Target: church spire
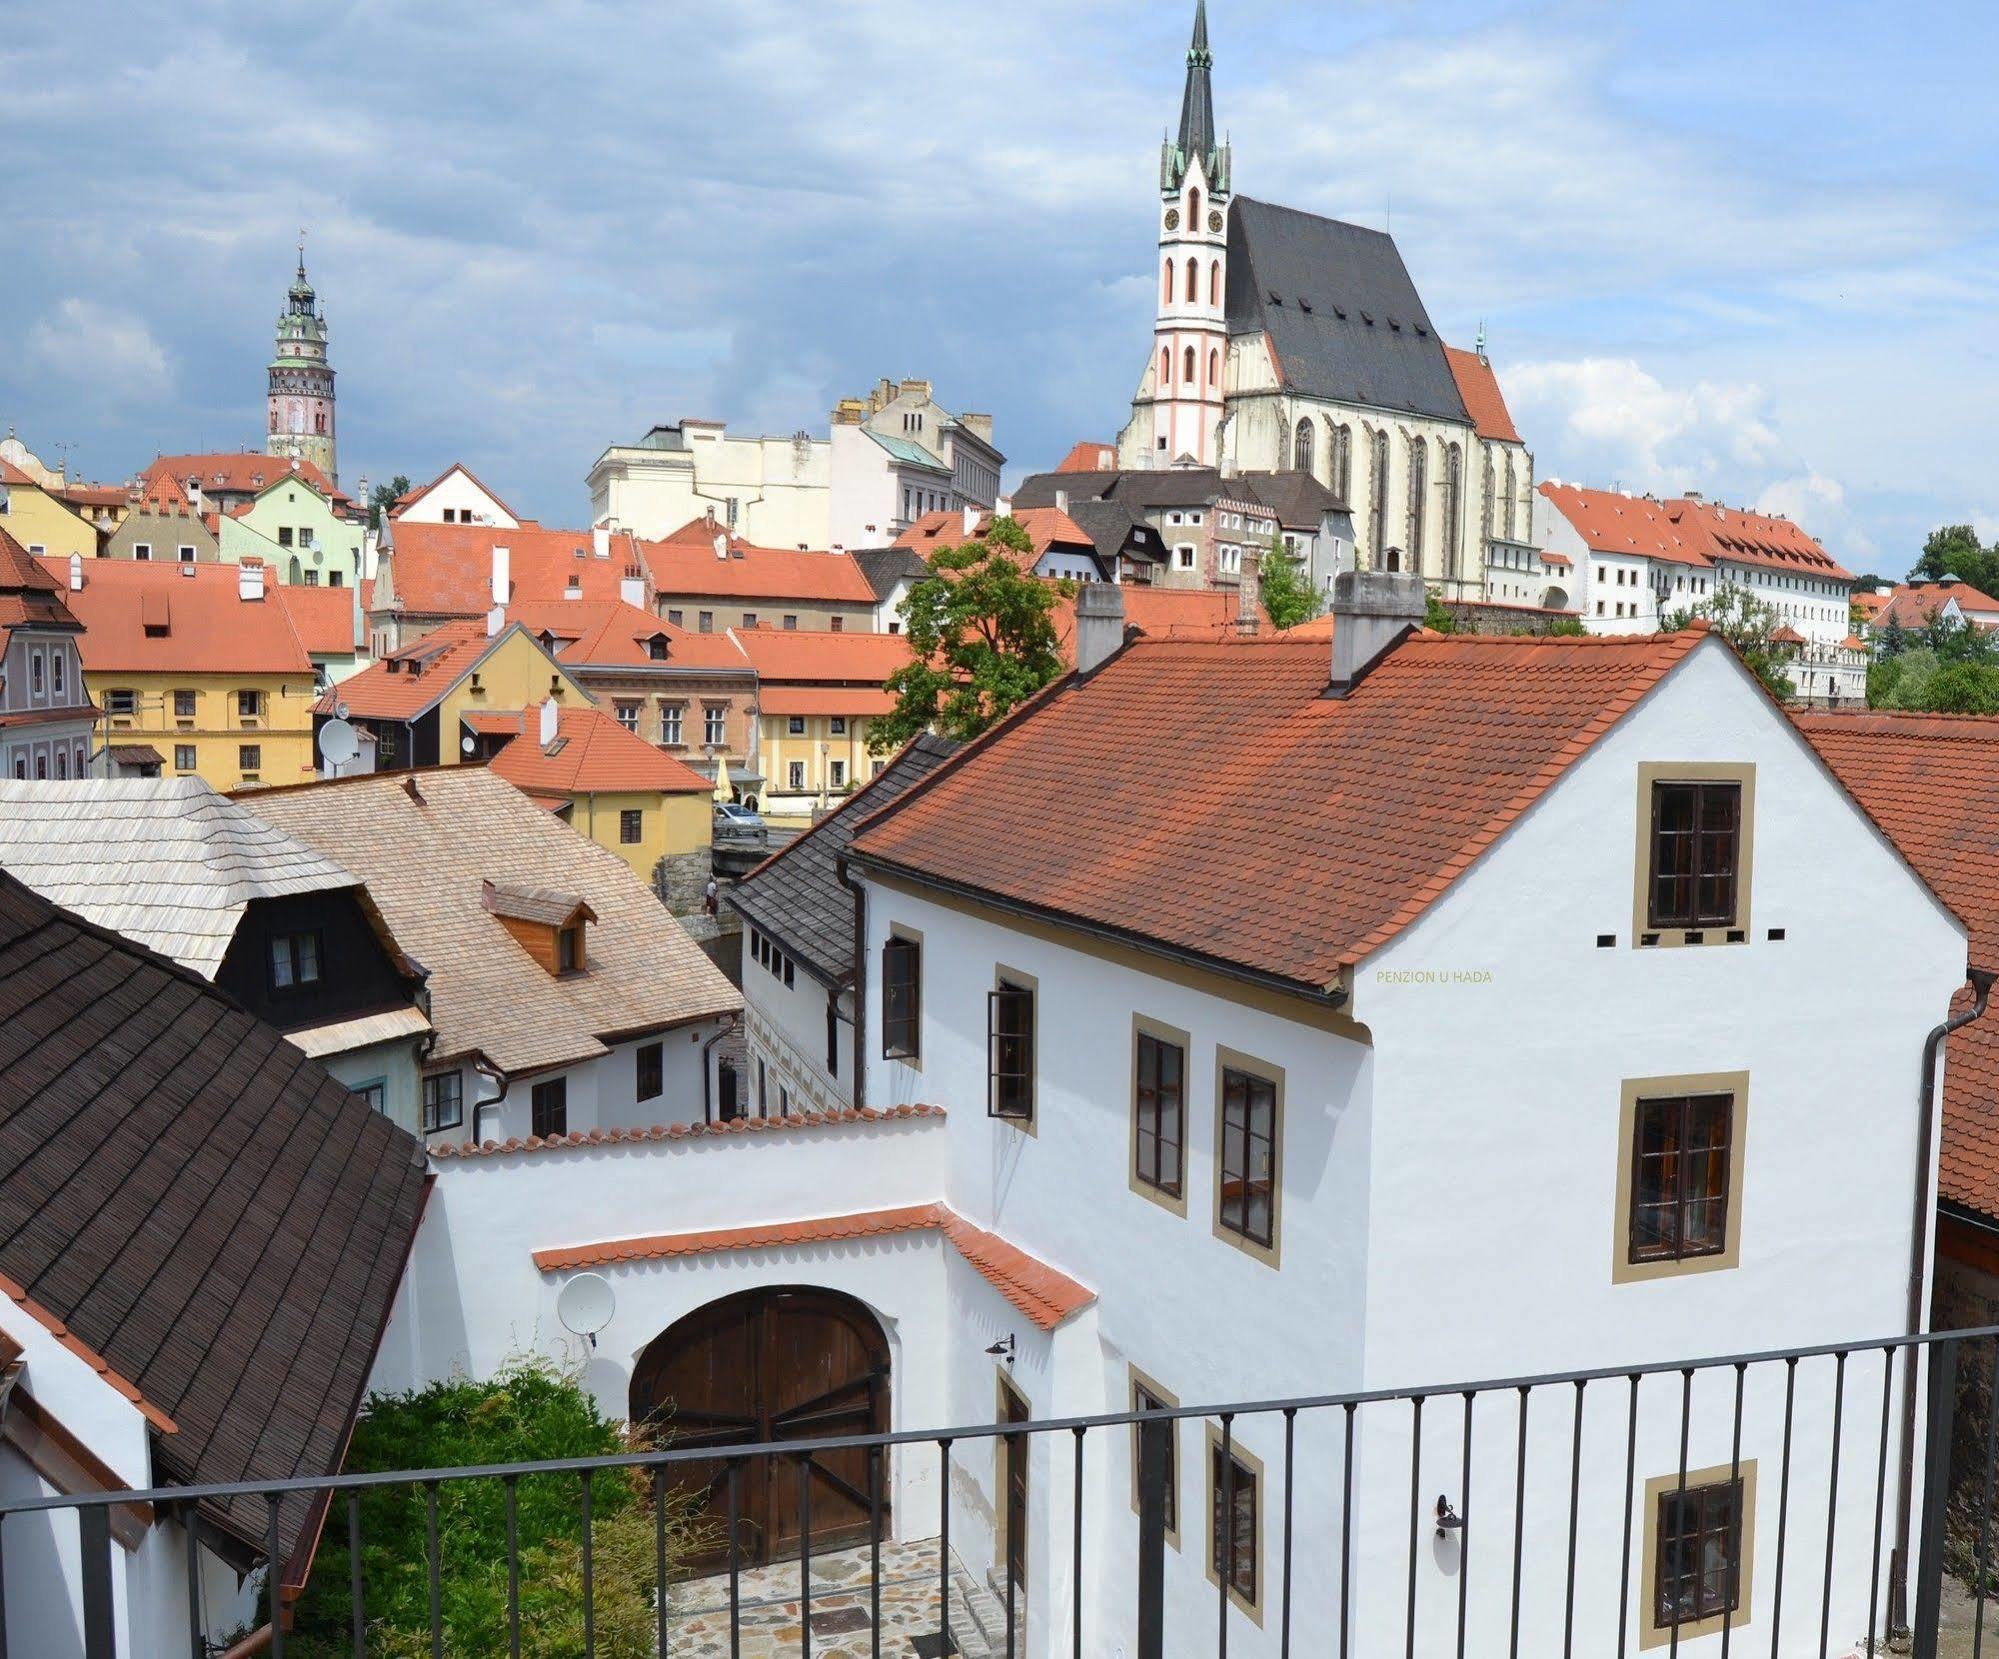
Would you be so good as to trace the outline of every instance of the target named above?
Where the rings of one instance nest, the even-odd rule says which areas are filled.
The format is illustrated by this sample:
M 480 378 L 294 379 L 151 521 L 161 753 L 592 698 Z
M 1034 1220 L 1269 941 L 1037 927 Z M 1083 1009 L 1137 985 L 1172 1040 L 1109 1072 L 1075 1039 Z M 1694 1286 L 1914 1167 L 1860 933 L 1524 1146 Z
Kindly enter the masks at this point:
M 1205 0 L 1197 0 L 1193 31 L 1187 55 L 1187 71 L 1178 136 L 1179 148 L 1183 157 L 1205 159 L 1214 147 L 1214 125 L 1211 80 L 1212 53 L 1209 49 Z

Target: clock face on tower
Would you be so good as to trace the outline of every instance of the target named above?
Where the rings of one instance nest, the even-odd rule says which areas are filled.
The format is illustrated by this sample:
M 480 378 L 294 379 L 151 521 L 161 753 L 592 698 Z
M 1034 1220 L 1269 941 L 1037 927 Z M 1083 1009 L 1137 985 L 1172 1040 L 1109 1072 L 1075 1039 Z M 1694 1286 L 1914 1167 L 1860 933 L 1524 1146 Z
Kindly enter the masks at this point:
M 1223 228 L 1223 215 L 1218 211 L 1211 210 L 1208 215 L 1207 227 L 1210 232 L 1220 232 Z
M 1164 218 L 1165 228 L 1169 231 L 1178 230 L 1180 222 L 1180 213 L 1178 207 L 1167 209 Z

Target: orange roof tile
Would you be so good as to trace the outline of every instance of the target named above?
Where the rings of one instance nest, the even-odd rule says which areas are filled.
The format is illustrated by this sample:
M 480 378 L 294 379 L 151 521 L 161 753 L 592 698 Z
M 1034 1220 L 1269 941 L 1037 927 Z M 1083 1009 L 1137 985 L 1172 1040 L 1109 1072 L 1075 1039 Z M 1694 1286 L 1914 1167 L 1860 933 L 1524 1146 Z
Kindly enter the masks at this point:
M 669 622 L 648 611 L 619 602 L 597 603 L 561 600 L 511 606 L 507 619 L 518 622 L 539 639 L 552 635 L 556 642 L 554 654 L 566 666 L 588 669 L 679 667 L 750 674 L 749 662 L 727 632 L 704 634 Z M 648 641 L 664 637 L 668 646 L 664 663 L 652 656 Z
M 543 1272 L 707 1254 L 723 1250 L 795 1248 L 914 1231 L 939 1231 L 1006 1299 L 1041 1329 L 1050 1330 L 1094 1299 L 1094 1292 L 988 1231 L 977 1228 L 942 1203 L 847 1214 L 794 1222 L 659 1235 L 532 1252 L 536 1267 Z
M 1992 626 L 1992 618 L 1999 618 L 1999 602 L 1969 584 L 1954 579 L 1947 581 L 1921 581 L 1897 585 L 1888 596 L 1868 594 L 1860 598 L 1875 601 L 1867 610 L 1874 626 L 1884 629 L 1892 625 L 1912 631 L 1926 627 L 1952 599 L 1960 610 L 1973 625 Z
M 1299 988 L 1320 991 L 1414 920 L 1620 717 L 1707 637 L 1699 626 L 1678 634 L 1585 638 L 1414 635 L 1382 658 L 1344 699 L 1323 696 L 1331 667 L 1323 644 L 1282 635 L 1244 640 L 1137 642 L 1083 681 L 1072 677 L 965 749 L 861 828 L 852 851 L 859 861 L 949 882 Z M 1065 834 L 1054 840 L 1020 833 L 1057 798 L 1064 802 Z M 1173 741 L 1158 742 L 1160 709 L 1175 710 Z
M 878 687 L 910 658 L 908 639 L 899 634 L 770 629 L 731 630 L 737 644 L 764 683 L 802 683 Z
M 1031 553 L 1015 560 L 1029 570 L 1053 547 L 1097 558 L 1094 540 L 1064 510 L 1055 507 L 1021 508 L 1011 515 L 1027 534 L 1032 545 Z M 925 556 L 940 548 L 955 547 L 989 531 L 995 515 L 989 512 L 978 514 L 971 532 L 965 530 L 965 512 L 948 508 L 921 515 L 897 539 L 893 546 L 909 549 Z
M 187 481 L 195 478 L 205 496 L 217 493 L 253 494 L 294 473 L 331 500 L 345 504 L 350 501 L 314 463 L 301 459 L 294 470 L 291 459 L 242 451 L 156 457 L 138 480 L 143 501 L 184 505 L 188 499 Z
M 492 605 L 492 575 L 495 547 L 508 549 L 510 604 L 565 602 L 572 592 L 581 603 L 616 603 L 622 601 L 621 582 L 628 576 L 644 572 L 636 542 L 624 531 L 609 536 L 607 557 L 598 557 L 592 531 L 426 523 L 397 519 L 391 532 L 390 566 L 397 603 L 405 613 L 461 617 L 484 616 Z
M 556 738 L 546 748 L 539 742 L 538 705 L 513 715 L 514 729 L 520 733 L 490 760 L 490 770 L 528 794 L 645 792 L 710 794 L 714 785 L 688 766 L 627 730 L 615 717 L 596 707 L 560 708 Z
M 812 715 L 858 717 L 864 718 L 885 715 L 893 710 L 896 698 L 885 689 L 813 685 L 805 686 L 766 686 L 759 691 L 758 706 L 762 714 L 774 716 Z
M 1176 589 L 1139 584 L 1121 584 L 1120 588 L 1127 628 L 1136 626 L 1147 639 L 1232 639 L 1238 637 L 1236 627 L 1240 599 L 1236 590 L 1199 588 Z M 1051 614 L 1058 636 L 1058 648 L 1065 663 L 1074 666 L 1075 600 L 1067 597 L 1058 602 Z M 1273 627 L 1266 612 L 1259 609 L 1259 634 L 1269 634 Z
M 1852 579 L 1817 541 L 1790 520 L 1688 498 L 1654 499 L 1551 482 L 1540 485 L 1540 493 L 1565 517 L 1593 552 L 1632 556 L 1703 567 L 1726 561 L 1839 581 Z
M 1117 450 L 1115 444 L 1087 440 L 1076 442 L 1054 469 L 1060 473 L 1067 473 L 1115 470 L 1117 465 Z
M 336 703 L 344 703 L 352 716 L 371 719 L 410 720 L 435 703 L 504 636 L 488 637 L 485 622 L 467 620 L 445 623 L 340 682 L 315 704 L 315 713 L 330 713 Z
M 188 564 L 112 559 L 85 559 L 83 589 L 68 590 L 69 560 L 51 555 L 38 562 L 64 588 L 64 601 L 86 630 L 79 647 L 86 672 L 96 675 L 115 671 L 310 675 L 313 667 L 283 601 L 272 597 L 276 585 L 267 581 L 262 600 L 240 598 L 238 568 L 223 563 Z
M 1476 352 L 1447 346 L 1444 351 L 1460 395 L 1479 438 L 1516 443 L 1522 442 L 1508 410 L 1495 374 L 1489 362 Z
M 440 1159 L 490 1156 L 707 1137 L 720 1137 L 916 1119 L 944 1119 L 944 1108 L 920 1103 L 883 1108 L 840 1108 L 775 1117 L 753 1117 L 707 1123 L 660 1125 L 580 1131 L 551 1137 L 515 1137 L 502 1141 L 443 1143 L 432 1140 L 428 1147 L 429 1156 Z
M 756 547 L 699 518 L 665 538 L 638 544 L 656 592 L 663 595 L 849 604 L 873 607 L 875 594 L 859 564 L 847 554 Z M 719 537 L 728 551 L 728 558 L 717 557 L 714 546 Z
M 73 628 L 81 625 L 66 605 L 67 559 L 54 561 L 61 569 L 60 577 L 28 551 L 4 529 L 0 527 L 0 628 L 30 624 L 60 628 Z
M 267 590 L 288 610 L 294 629 L 310 655 L 353 655 L 355 651 L 355 593 L 346 587 L 274 585 Z

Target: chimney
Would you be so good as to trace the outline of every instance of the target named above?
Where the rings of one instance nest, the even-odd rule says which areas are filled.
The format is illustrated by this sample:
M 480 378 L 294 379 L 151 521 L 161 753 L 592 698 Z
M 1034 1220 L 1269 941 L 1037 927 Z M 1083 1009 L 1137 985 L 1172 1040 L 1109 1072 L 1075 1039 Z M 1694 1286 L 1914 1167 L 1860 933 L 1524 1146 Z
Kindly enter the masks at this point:
M 1421 575 L 1368 571 L 1343 571 L 1335 574 L 1331 607 L 1333 622 L 1331 695 L 1343 696 L 1412 628 L 1420 625 L 1425 609 L 1425 591 Z
M 979 510 L 974 504 L 967 502 L 962 506 L 963 534 L 968 538 L 974 535 L 981 515 Z
M 729 544 L 726 535 L 718 534 L 713 538 L 713 545 L 715 556 L 718 560 L 726 560 L 729 556 Z
M 1258 633 L 1260 625 L 1260 550 L 1248 548 L 1242 552 L 1238 593 L 1237 634 L 1244 637 L 1253 637 Z
M 620 580 L 619 591 L 621 602 L 639 609 L 646 608 L 645 582 L 637 566 L 627 566 Z
M 555 741 L 559 725 L 559 717 L 557 705 L 551 700 L 545 700 L 540 704 L 539 717 L 539 742 L 545 748 Z
M 510 550 L 506 547 L 497 545 L 492 548 L 491 559 L 491 597 L 494 605 L 503 608 L 507 603 L 510 596 Z
M 1124 605 L 1120 587 L 1114 583 L 1089 582 L 1082 585 L 1076 595 L 1075 628 L 1075 657 L 1078 673 L 1090 675 L 1120 649 L 1124 642 Z
M 265 595 L 265 570 L 261 563 L 245 561 L 238 564 L 238 582 L 239 599 L 245 602 L 261 602 Z
M 1055 503 L 1056 510 L 1066 515 L 1068 506 L 1068 495 L 1066 489 L 1058 488 L 1055 492 Z
M 82 556 L 73 552 L 69 561 L 69 587 L 71 591 L 82 591 L 84 587 L 84 576 Z
M 503 629 L 505 622 L 505 611 L 502 606 L 496 605 L 487 613 L 486 624 L 486 633 L 488 638 L 496 637 Z
M 594 556 L 599 559 L 608 559 L 610 555 L 610 539 L 611 533 L 608 526 L 600 525 L 592 528 Z
M 985 442 L 991 444 L 993 433 L 993 418 L 990 414 L 965 412 L 958 415 L 960 425 Z

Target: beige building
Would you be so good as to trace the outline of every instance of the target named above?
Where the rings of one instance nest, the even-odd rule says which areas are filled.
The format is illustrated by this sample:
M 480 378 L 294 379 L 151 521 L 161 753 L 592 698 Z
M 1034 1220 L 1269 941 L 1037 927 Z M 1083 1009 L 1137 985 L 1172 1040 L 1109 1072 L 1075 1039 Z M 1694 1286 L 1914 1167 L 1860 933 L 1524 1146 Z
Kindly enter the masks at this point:
M 590 469 L 591 521 L 649 539 L 664 536 L 711 512 L 724 527 L 762 546 L 802 549 L 828 546 L 832 481 L 831 444 L 801 430 L 789 436 L 730 436 L 724 422 L 685 418 L 676 423 L 656 426 L 634 443 L 607 447 Z
M 884 546 L 927 513 L 968 508 L 989 510 L 996 504 L 1004 455 L 992 444 L 992 418 L 985 414 L 954 414 L 936 401 L 930 380 L 882 380 L 864 397 L 842 399 L 832 412 L 832 482 L 831 547 L 849 549 Z

